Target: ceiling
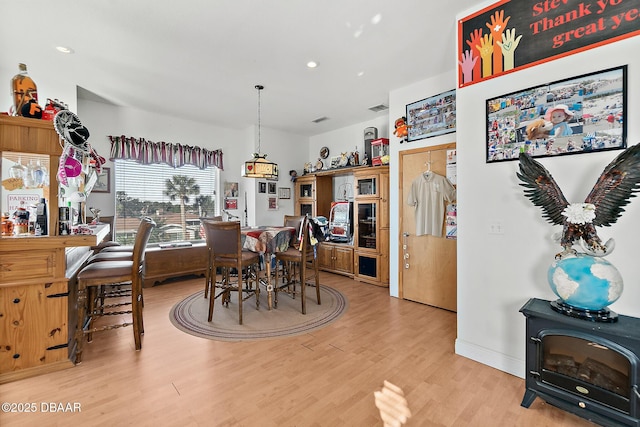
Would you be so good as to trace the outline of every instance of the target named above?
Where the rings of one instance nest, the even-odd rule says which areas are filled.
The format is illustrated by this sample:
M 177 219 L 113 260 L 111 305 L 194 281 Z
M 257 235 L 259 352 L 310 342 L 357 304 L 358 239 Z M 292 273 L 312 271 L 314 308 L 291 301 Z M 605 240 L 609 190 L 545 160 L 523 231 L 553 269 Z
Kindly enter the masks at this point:
M 261 95 L 261 126 L 305 136 L 311 136 L 375 118 L 384 113 L 371 111 L 371 107 L 388 104 L 388 92 L 454 69 L 455 62 L 456 15 L 478 4 L 478 0 L 437 1 L 433 0 L 324 0 L 320 1 L 288 0 L 105 0 L 99 1 L 55 0 L 1 1 L 0 50 L 4 67 L 9 67 L 8 61 L 26 62 L 31 76 L 42 91 L 48 72 L 65 75 L 79 87 L 79 97 L 198 121 L 229 128 L 245 129 L 257 122 L 257 84 L 265 85 Z M 55 50 L 56 45 L 73 48 L 74 54 L 63 54 Z M 320 65 L 310 70 L 305 64 L 312 59 Z M 312 122 L 323 117 L 328 119 L 319 123 Z

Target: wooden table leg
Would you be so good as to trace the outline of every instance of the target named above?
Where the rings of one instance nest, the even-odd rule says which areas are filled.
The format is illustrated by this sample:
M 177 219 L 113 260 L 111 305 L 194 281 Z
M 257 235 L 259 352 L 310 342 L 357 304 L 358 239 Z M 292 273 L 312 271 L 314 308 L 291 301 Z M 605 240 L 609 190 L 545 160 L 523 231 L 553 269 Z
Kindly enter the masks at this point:
M 271 263 L 270 256 L 268 260 L 267 259 L 266 254 L 265 256 L 266 271 L 267 281 L 267 288 L 268 306 L 268 310 L 272 310 L 273 290 L 273 286 L 271 282 Z

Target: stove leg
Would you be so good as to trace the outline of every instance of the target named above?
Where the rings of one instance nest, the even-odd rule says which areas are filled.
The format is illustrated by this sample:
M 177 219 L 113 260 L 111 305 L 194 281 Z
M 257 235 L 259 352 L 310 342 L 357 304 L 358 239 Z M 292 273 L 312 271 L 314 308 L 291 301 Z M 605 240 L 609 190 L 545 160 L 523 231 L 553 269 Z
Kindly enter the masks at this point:
M 525 392 L 521 405 L 522 407 L 529 408 L 537 396 L 537 394 L 534 390 L 527 389 Z
M 527 389 L 524 393 L 524 397 L 522 399 L 522 403 L 519 405 L 527 408 L 531 405 L 538 395 L 535 391 Z

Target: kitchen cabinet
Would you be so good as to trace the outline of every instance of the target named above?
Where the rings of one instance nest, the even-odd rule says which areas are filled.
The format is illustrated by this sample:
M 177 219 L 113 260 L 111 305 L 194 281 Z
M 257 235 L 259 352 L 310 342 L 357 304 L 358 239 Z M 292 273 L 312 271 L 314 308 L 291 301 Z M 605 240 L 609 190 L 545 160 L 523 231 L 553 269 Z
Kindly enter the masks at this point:
M 323 270 L 345 275 L 353 277 L 353 246 L 341 243 L 322 242 L 318 247 L 318 256 L 319 268 Z

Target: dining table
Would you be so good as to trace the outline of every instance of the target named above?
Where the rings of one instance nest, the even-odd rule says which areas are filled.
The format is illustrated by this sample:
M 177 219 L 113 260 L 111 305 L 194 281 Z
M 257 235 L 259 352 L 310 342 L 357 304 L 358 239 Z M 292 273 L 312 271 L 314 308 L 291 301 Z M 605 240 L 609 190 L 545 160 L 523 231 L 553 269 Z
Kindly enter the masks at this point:
M 285 251 L 289 248 L 292 238 L 295 234 L 295 227 L 281 226 L 254 226 L 252 227 L 241 227 L 241 237 L 242 249 L 258 253 L 263 257 L 263 269 L 266 273 L 266 277 L 263 282 L 266 286 L 268 303 L 268 309 L 271 310 L 273 299 L 273 285 L 271 282 L 271 256 L 277 252 Z

